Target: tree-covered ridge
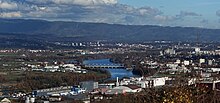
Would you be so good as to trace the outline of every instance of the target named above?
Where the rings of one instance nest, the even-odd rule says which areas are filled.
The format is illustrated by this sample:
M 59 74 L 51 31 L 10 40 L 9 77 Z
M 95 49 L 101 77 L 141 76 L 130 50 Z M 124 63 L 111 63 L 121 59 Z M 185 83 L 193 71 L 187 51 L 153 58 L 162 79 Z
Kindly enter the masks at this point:
M 24 37 L 27 39 L 31 39 L 30 36 L 38 39 L 51 41 L 55 40 L 66 41 L 72 40 L 85 41 L 103 40 L 116 41 L 137 42 L 144 41 L 159 40 L 182 41 L 195 41 L 199 35 L 200 40 L 211 41 L 218 41 L 220 38 L 219 33 L 220 35 L 220 30 L 216 29 L 206 29 L 190 27 L 167 27 L 147 25 L 121 25 L 115 24 L 93 23 L 71 22 L 56 21 L 50 22 L 51 21 L 33 20 L 11 19 L 0 19 L 0 31 L 1 37 L 7 37 L 6 35 L 2 36 L 3 34 L 7 33 L 7 35 L 11 33 L 18 34 L 12 36 L 19 37 Z

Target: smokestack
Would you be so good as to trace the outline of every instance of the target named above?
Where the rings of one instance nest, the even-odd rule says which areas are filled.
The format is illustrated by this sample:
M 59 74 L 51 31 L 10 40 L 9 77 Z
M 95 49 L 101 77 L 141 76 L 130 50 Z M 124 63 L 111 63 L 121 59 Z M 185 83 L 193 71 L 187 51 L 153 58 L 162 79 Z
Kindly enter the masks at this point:
M 116 86 L 119 86 L 119 78 L 117 76 Z

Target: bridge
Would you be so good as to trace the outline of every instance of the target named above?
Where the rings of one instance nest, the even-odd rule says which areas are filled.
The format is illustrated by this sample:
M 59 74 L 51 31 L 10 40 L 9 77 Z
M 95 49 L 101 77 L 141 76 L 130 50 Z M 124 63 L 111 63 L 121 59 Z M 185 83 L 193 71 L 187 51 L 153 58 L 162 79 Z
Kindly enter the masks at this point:
M 85 67 L 90 68 L 124 68 L 124 65 L 118 64 L 85 64 Z

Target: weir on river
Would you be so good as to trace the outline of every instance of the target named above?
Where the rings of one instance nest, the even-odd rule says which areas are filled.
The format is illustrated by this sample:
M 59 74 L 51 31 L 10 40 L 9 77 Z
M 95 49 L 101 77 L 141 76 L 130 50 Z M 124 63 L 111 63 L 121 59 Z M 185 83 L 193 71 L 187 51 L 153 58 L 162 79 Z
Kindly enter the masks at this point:
M 86 64 L 85 67 L 92 68 L 108 68 L 113 69 L 120 68 L 124 68 L 124 65 L 119 64 L 115 64 L 111 63 L 112 64 Z
M 88 68 L 105 68 L 114 69 L 121 68 L 119 69 L 124 68 L 125 68 L 123 64 L 119 64 L 111 62 L 110 59 L 100 59 L 98 60 L 87 60 L 83 62 L 84 66 Z

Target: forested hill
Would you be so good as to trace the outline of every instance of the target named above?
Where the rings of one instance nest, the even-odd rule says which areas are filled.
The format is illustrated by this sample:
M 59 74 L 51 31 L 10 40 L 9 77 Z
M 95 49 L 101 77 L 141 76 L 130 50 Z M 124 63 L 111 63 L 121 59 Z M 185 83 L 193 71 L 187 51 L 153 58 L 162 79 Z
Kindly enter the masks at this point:
M 51 41 L 75 41 L 73 40 L 82 41 L 86 41 L 105 40 L 112 41 L 137 42 L 146 41 L 159 40 L 182 41 L 195 41 L 199 33 L 200 40 L 205 41 L 220 41 L 220 29 L 205 29 L 189 27 L 164 27 L 160 26 L 142 25 L 122 25 L 114 24 L 94 23 L 72 22 L 56 21 L 50 22 L 52 21 L 36 20 L 11 19 L 0 19 L 0 38 L 10 36 L 14 38 L 22 38 L 22 36 L 28 39 L 36 38 Z

